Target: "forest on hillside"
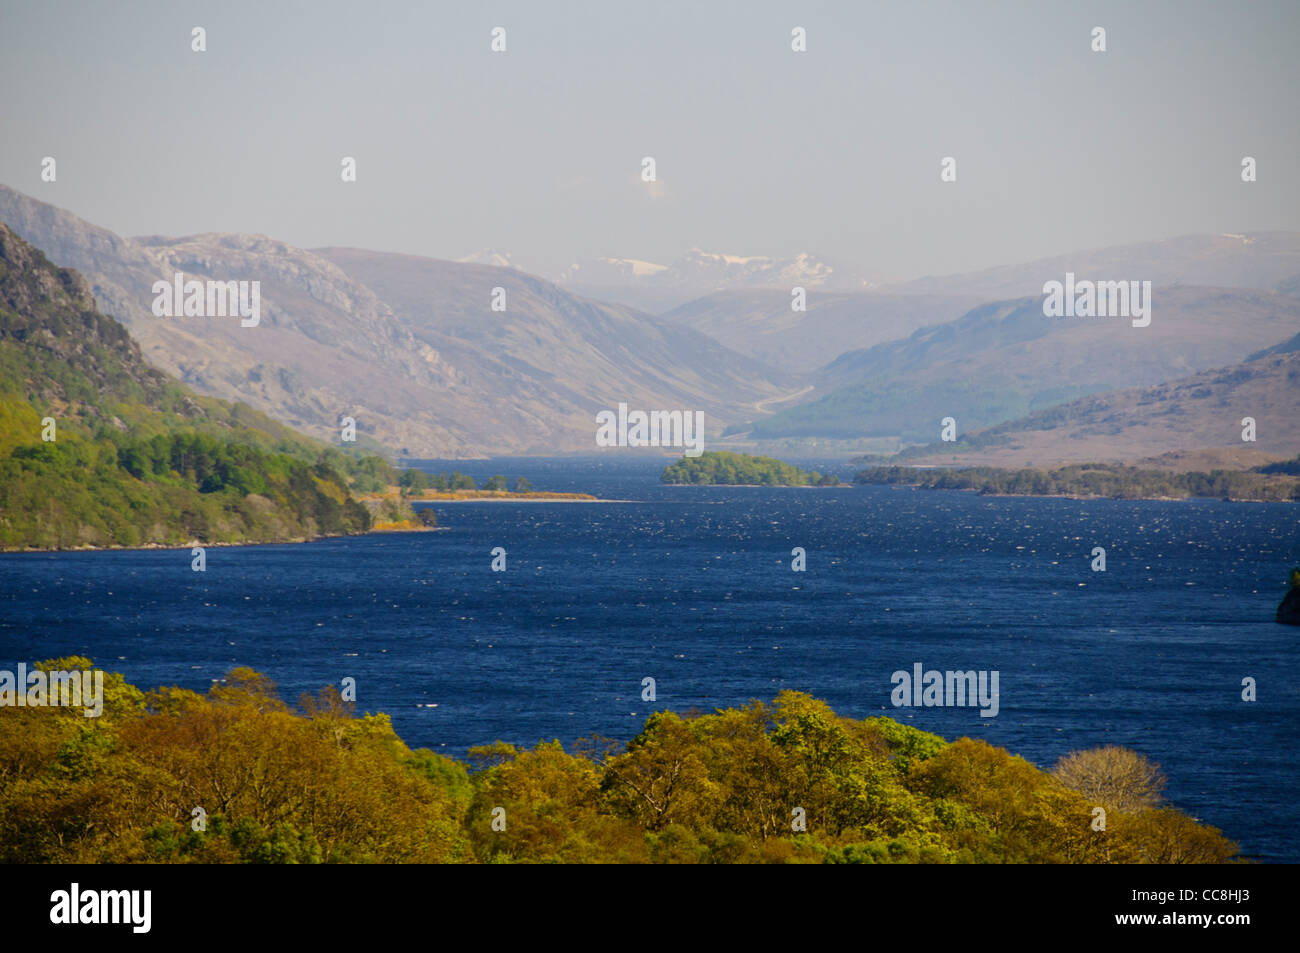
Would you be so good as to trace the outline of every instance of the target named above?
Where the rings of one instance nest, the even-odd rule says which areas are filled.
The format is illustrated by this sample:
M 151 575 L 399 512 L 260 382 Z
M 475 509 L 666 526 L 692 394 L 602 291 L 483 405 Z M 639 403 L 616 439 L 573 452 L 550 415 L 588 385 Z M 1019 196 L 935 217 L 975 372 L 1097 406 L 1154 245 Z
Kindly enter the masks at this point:
M 119 322 L 98 312 L 85 280 L 77 272 L 55 266 L 41 253 L 0 224 L 0 550 L 279 541 L 368 531 L 376 521 L 416 523 L 409 506 L 397 502 L 372 510 L 352 496 L 395 484 L 399 475 L 382 457 L 342 451 L 299 434 L 243 404 L 202 397 L 145 363 L 138 346 Z

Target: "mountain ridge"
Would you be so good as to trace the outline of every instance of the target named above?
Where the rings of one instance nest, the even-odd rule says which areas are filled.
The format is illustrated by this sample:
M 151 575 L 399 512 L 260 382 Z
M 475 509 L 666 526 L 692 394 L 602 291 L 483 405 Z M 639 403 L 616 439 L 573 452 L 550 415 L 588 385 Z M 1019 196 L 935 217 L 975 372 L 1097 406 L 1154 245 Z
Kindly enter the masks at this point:
M 1154 385 L 1199 371 L 1243 361 L 1247 355 L 1273 345 L 1300 327 L 1300 299 L 1246 288 L 1153 287 L 1152 323 L 1135 329 L 1126 318 L 1045 318 L 1040 297 L 1026 297 L 980 304 L 955 321 L 921 328 L 906 338 L 843 354 L 813 375 L 818 390 L 811 400 L 754 423 L 752 433 L 763 438 L 786 436 L 899 436 L 906 442 L 927 443 L 937 438 L 942 418 L 953 417 L 960 433 L 992 426 L 1068 400 L 1133 385 Z
M 1300 428 L 1294 425 L 1300 406 L 1300 350 L 1262 356 L 1151 386 L 1122 389 L 1070 401 L 994 427 L 973 431 L 954 443 L 912 448 L 896 459 L 917 465 L 1010 466 L 1059 466 L 1083 463 L 1121 463 L 1181 471 L 1201 469 L 1246 469 L 1295 457 L 1300 451 Z M 1253 441 L 1242 440 L 1246 417 L 1253 421 Z
M 0 185 L 0 218 L 39 246 L 47 239 L 58 262 L 85 271 L 101 307 L 128 326 L 148 361 L 205 394 L 244 402 L 322 440 L 337 440 L 339 418 L 354 417 L 359 439 L 406 457 L 479 457 L 502 453 L 548 453 L 593 451 L 595 413 L 623 401 L 653 407 L 699 409 L 714 432 L 759 401 L 791 390 L 785 376 L 724 348 L 700 333 L 669 327 L 634 309 L 587 300 L 518 270 L 372 252 L 402 266 L 418 287 L 404 298 L 400 314 L 370 287 L 321 255 L 266 236 L 232 233 L 127 239 Z M 256 329 L 217 319 L 158 319 L 150 309 L 153 282 L 170 279 L 177 270 L 194 279 L 259 279 L 264 316 Z M 506 288 L 507 312 L 491 311 L 493 287 Z M 446 296 L 453 288 L 472 297 L 453 301 Z

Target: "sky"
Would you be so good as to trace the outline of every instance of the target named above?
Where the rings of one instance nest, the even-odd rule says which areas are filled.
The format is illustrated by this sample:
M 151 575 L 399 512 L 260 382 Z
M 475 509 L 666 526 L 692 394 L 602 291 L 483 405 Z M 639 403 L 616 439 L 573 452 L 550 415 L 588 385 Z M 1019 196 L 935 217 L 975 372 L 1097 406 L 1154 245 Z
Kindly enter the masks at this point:
M 250 231 L 306 248 L 339 245 L 454 259 L 487 248 L 510 252 L 518 266 L 550 277 L 578 258 L 615 255 L 667 263 L 692 246 L 737 255 L 818 254 L 877 281 L 959 272 L 1097 247 L 1190 234 L 1300 229 L 1299 2 L 887 2 L 467 2 L 19 2 L 0 0 L 0 182 L 124 235 Z M 1241 182 L 1241 159 L 1256 158 L 1258 182 Z M 356 157 L 357 182 L 341 182 L 342 157 Z M 940 181 L 941 159 L 956 158 L 957 181 Z M 45 155 L 57 160 L 57 182 L 40 180 Z M 790 49 L 793 28 L 806 30 L 806 53 Z M 206 29 L 206 52 L 190 49 L 195 26 Z M 645 156 L 655 158 L 657 182 L 640 178 Z M 505 28 L 505 52 L 491 51 L 493 27 Z M 1097 25 L 1106 29 L 1106 52 L 1090 49 Z

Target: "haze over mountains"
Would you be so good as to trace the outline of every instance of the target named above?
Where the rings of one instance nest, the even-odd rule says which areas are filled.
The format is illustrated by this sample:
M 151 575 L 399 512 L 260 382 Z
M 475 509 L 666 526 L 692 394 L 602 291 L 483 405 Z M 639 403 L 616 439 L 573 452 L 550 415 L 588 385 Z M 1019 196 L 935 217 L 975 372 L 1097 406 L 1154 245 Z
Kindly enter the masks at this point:
M 910 463 L 929 465 L 1053 466 L 1077 462 L 1137 462 L 1169 469 L 1245 468 L 1300 454 L 1300 428 L 1296 421 L 1300 398 L 1300 347 L 1287 351 L 1274 350 L 1245 362 L 1146 387 L 1121 389 L 1078 399 L 964 436 L 959 443 L 916 448 L 907 455 Z M 1243 418 L 1254 420 L 1255 441 L 1242 441 Z
M 928 442 L 937 438 L 942 417 L 955 417 L 960 432 L 992 425 L 1079 396 L 1134 385 L 1153 384 L 1236 362 L 1293 334 L 1300 325 L 1300 298 L 1239 289 L 1155 286 L 1151 326 L 1135 328 L 1123 317 L 1046 318 L 1040 297 L 994 302 L 976 307 L 956 321 L 924 328 L 903 339 L 844 354 L 811 376 L 822 397 L 758 421 L 754 433 L 769 437 L 809 434 L 840 438 L 900 433 L 905 441 Z
M 462 422 L 487 433 L 513 416 L 511 435 L 518 444 L 534 435 L 555 434 L 552 444 L 534 439 L 523 450 L 546 453 L 549 447 L 594 451 L 594 412 L 626 401 L 630 407 L 700 409 L 715 432 L 740 409 L 752 411 L 754 402 L 788 392 L 794 387 L 789 376 L 731 351 L 697 331 L 663 323 L 623 305 L 603 303 L 577 297 L 544 280 L 516 270 L 353 249 L 319 249 L 314 253 L 379 295 L 407 331 L 425 348 L 435 348 L 460 374 L 448 390 L 462 390 L 477 399 L 472 410 L 484 412 Z M 507 310 L 495 313 L 488 308 L 495 288 L 504 288 Z
M 1071 271 L 1080 277 L 1149 280 L 1162 287 L 1185 284 L 1293 292 L 1300 281 L 1300 232 L 1256 232 L 1247 234 L 1193 235 L 1073 252 L 1020 264 L 1001 266 L 970 273 L 924 278 L 881 287 L 883 291 L 940 294 L 972 294 L 986 301 L 1041 294 L 1043 282 Z
M 791 287 L 832 291 L 855 291 L 872 287 L 873 282 L 865 275 L 810 253 L 802 253 L 789 258 L 734 255 L 692 248 L 670 262 L 660 263 L 631 258 L 599 257 L 576 261 L 555 277 L 556 282 L 564 287 L 589 297 L 620 301 L 649 312 L 659 314 L 715 292 L 736 289 L 783 288 L 788 300 Z
M 902 338 L 925 326 L 956 320 L 981 301 L 975 296 L 809 290 L 805 312 L 793 312 L 789 288 L 719 291 L 683 304 L 661 316 L 665 321 L 700 330 L 732 349 L 766 363 L 804 374 L 812 374 L 845 353 Z
M 711 441 L 726 431 L 759 447 L 794 440 L 851 454 L 872 438 L 922 444 L 935 440 L 942 417 L 954 416 L 962 434 L 1015 421 L 1057 404 L 1118 389 L 1154 386 L 1233 366 L 1296 335 L 1300 324 L 1300 233 L 1196 236 L 1088 251 L 974 273 L 874 287 L 864 275 L 808 254 L 789 259 L 714 254 L 693 249 L 669 264 L 611 258 L 579 262 L 553 283 L 514 268 L 510 255 L 488 248 L 455 262 L 350 248 L 301 249 L 265 236 L 234 234 L 125 238 L 0 185 L 0 219 L 62 266 L 77 268 L 89 279 L 99 308 L 125 322 L 149 361 L 203 393 L 248 404 L 287 424 L 335 442 L 341 415 L 355 417 L 361 442 L 413 458 L 594 452 L 594 414 L 622 402 L 644 409 L 702 409 Z M 156 318 L 150 310 L 153 283 L 178 271 L 191 278 L 261 280 L 263 317 L 258 328 L 243 328 L 236 318 Z M 1041 285 L 1069 271 L 1081 279 L 1152 281 L 1151 326 L 1134 329 L 1126 318 L 1046 318 L 1042 310 Z M 1113 444 L 1145 457 L 1209 438 L 1216 421 L 1182 428 L 1133 419 L 1124 425 L 1147 436 Z M 1294 375 L 1265 375 L 1276 390 L 1268 415 L 1300 407 Z M 1045 459 L 1058 457 L 1042 441 L 1068 438 L 1059 430 L 1024 446 Z M 807 311 L 791 310 L 791 287 L 807 291 Z M 491 309 L 495 288 L 505 295 L 505 311 Z M 1065 447 L 1096 449 L 1091 442 L 1070 437 Z M 1216 378 L 1193 388 L 1227 388 L 1228 380 Z M 1200 413 L 1210 402 L 1182 403 Z
M 433 457 L 594 451 L 594 414 L 624 401 L 635 408 L 703 410 L 709 431 L 752 411 L 755 402 L 794 391 L 786 376 L 729 351 L 698 331 L 664 324 L 625 306 L 588 301 L 513 269 L 335 249 L 318 254 L 261 236 L 208 234 L 175 239 L 127 239 L 0 186 L 0 219 L 59 263 L 85 273 L 101 309 L 125 322 L 151 362 L 202 392 L 243 401 L 315 436 L 337 440 L 339 417 L 354 416 L 360 434 L 405 456 Z M 263 318 L 257 328 L 243 328 L 237 319 L 155 317 L 150 310 L 153 283 L 180 271 L 193 278 L 261 280 Z M 330 258 L 366 275 L 393 297 L 386 300 Z M 490 310 L 494 287 L 505 288 L 507 311 Z

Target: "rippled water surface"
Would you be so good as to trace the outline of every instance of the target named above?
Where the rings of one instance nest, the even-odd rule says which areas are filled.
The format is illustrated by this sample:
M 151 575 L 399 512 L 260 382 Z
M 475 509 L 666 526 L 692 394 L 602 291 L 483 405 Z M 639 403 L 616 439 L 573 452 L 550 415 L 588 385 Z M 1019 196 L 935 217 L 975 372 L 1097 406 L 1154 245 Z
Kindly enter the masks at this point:
M 189 550 L 0 555 L 0 667 L 63 655 L 82 654 L 142 685 L 177 684 L 200 690 L 238 664 L 275 678 L 289 700 L 349 675 L 357 679 L 359 709 L 388 712 L 406 742 L 455 754 L 497 738 L 522 744 L 591 734 L 631 738 L 652 706 L 640 699 L 642 678 L 656 678 L 659 707 L 712 709 L 795 689 L 811 692 L 851 717 L 884 713 L 945 736 L 981 737 L 1047 767 L 1070 750 L 1102 744 L 1129 745 L 1162 763 L 1172 801 L 1240 842 L 1245 853 L 1262 859 L 1300 861 L 1300 810 L 1293 795 L 1300 724 L 1300 630 L 1271 621 L 1289 568 L 1300 560 L 1300 508 L 1287 504 L 991 499 L 960 492 L 864 487 L 845 489 L 665 487 L 656 482 L 664 462 L 512 460 L 431 465 L 472 474 L 526 475 L 539 489 L 584 490 L 631 503 L 453 503 L 434 506 L 443 530 L 281 545 L 208 549 L 206 573 L 191 572 Z M 890 674 L 918 662 L 927 668 L 999 671 L 1000 712 L 983 720 L 974 708 L 893 708 Z M 1107 572 L 1090 571 L 1093 546 L 1107 549 Z M 508 571 L 491 572 L 491 549 L 506 548 Z M 791 572 L 791 548 L 807 551 L 807 572 Z M 1258 680 L 1258 701 L 1242 702 L 1242 678 Z

